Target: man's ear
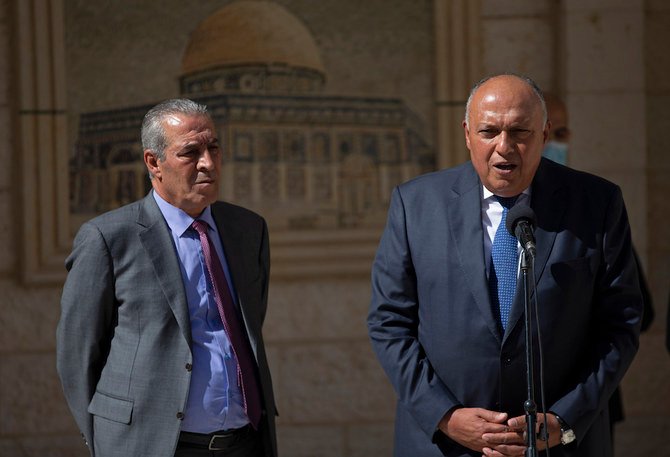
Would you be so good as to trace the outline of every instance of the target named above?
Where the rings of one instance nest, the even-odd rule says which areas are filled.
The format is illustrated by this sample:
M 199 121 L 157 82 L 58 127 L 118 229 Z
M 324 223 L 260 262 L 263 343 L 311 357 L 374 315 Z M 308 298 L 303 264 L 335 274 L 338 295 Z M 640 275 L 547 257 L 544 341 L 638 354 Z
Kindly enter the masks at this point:
M 159 165 L 159 160 L 156 154 L 150 149 L 145 149 L 143 159 L 144 157 L 144 162 L 149 172 L 150 176 L 160 179 L 161 175 L 161 169 Z
M 549 138 L 549 133 L 551 130 L 551 121 L 547 120 L 543 132 L 543 144 L 546 144 Z
M 469 129 L 465 120 L 462 123 L 467 149 L 470 150 L 470 146 Z

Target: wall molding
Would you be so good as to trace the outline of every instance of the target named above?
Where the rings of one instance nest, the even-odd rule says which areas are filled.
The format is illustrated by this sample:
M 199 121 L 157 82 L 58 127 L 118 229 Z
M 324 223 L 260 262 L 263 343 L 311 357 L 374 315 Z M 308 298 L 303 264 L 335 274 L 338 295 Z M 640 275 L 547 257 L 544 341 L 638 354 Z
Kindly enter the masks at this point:
M 21 280 L 27 285 L 53 285 L 61 283 L 65 276 L 63 261 L 71 243 L 69 228 L 67 125 L 63 5 L 63 0 L 14 0 L 15 23 L 14 32 L 18 50 L 16 58 L 18 96 L 17 111 L 18 138 L 17 145 L 21 162 L 20 170 L 21 212 L 22 231 L 20 252 L 21 266 Z
M 467 98 L 472 84 L 482 78 L 480 0 L 434 0 L 435 72 L 436 148 L 436 165 L 438 169 L 454 166 L 469 159 L 469 155 L 465 145 L 461 124 Z

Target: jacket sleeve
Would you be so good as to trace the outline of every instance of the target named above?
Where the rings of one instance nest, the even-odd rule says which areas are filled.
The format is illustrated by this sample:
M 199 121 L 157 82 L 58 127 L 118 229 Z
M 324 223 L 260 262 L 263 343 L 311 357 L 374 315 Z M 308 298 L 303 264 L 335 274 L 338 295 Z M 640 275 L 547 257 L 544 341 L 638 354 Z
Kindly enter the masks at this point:
M 642 298 L 638 282 L 638 274 L 632 248 L 630 229 L 621 192 L 618 186 L 610 197 L 603 229 L 600 249 L 601 257 L 592 294 L 591 330 L 594 344 L 583 350 L 590 355 L 579 372 L 578 383 L 548 409 L 558 414 L 573 428 L 579 441 L 584 436 L 602 409 L 607 407 L 608 401 L 630 365 L 638 349 L 640 328 L 643 309 Z
M 387 224 L 382 236 L 372 268 L 372 295 L 367 324 L 372 345 L 382 366 L 396 391 L 400 402 L 412 415 L 427 435 L 433 438 L 441 419 L 447 412 L 460 404 L 453 394 L 436 374 L 422 347 L 418 337 L 419 317 L 418 311 L 420 304 L 417 297 L 417 279 L 412 260 L 412 253 L 408 242 L 407 227 L 408 222 L 400 190 L 396 188 L 392 195 Z
M 115 313 L 115 306 L 111 257 L 107 246 L 100 231 L 93 224 L 87 223 L 82 226 L 75 238 L 72 252 L 66 261 L 66 267 L 69 272 L 64 287 L 61 300 L 61 314 L 57 329 L 57 368 L 67 403 L 93 457 L 93 419 L 87 410 L 93 395 L 109 350 Z

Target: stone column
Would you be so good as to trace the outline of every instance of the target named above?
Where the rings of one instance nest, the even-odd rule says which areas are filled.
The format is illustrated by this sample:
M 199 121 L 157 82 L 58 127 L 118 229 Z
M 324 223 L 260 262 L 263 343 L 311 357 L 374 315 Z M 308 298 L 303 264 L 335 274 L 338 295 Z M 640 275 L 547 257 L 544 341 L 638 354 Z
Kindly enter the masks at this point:
M 463 119 L 466 100 L 472 84 L 481 78 L 480 29 L 479 0 L 434 0 L 435 34 L 436 153 L 436 165 L 438 169 L 453 166 L 468 159 L 469 155 L 465 145 L 461 124 Z

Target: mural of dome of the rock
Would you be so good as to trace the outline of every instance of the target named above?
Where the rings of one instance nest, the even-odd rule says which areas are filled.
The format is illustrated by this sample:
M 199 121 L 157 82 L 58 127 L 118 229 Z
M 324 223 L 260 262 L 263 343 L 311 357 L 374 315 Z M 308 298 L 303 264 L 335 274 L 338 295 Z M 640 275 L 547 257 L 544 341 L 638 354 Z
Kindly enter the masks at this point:
M 305 24 L 285 8 L 275 3 L 259 1 L 244 1 L 229 4 L 206 18 L 193 30 L 183 56 L 177 97 L 187 97 L 207 105 L 217 127 L 223 148 L 221 199 L 250 207 L 264 215 L 273 231 L 294 231 L 379 227 L 383 224 L 392 188 L 397 184 L 431 168 L 433 159 L 432 149 L 422 135 L 423 123 L 399 98 L 324 95 L 323 90 L 328 82 L 328 75 L 315 40 Z M 81 114 L 75 154 L 70 164 L 72 216 L 82 219 L 141 198 L 150 188 L 142 157 L 139 133 L 143 116 L 152 104 L 107 111 Z

